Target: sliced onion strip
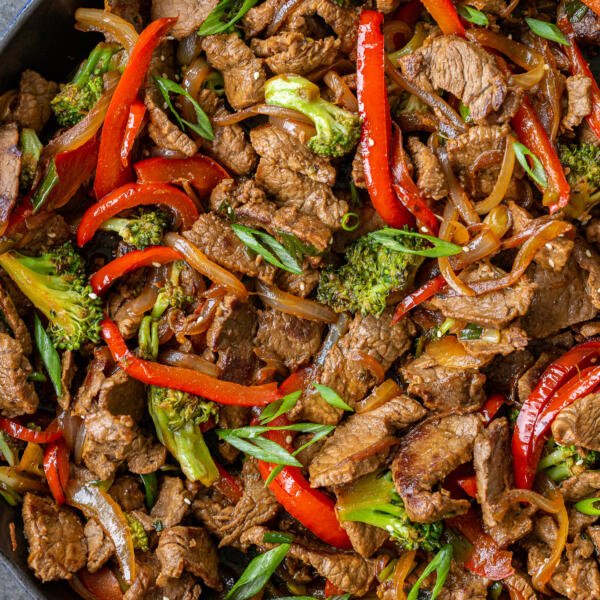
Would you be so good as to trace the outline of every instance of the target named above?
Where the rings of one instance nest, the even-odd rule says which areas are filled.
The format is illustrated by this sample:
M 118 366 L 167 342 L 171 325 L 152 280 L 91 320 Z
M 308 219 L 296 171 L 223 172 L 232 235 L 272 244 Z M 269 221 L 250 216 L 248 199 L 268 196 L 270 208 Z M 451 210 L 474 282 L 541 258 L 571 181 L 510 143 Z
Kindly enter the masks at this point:
M 500 171 L 494 187 L 490 193 L 485 199 L 475 203 L 475 210 L 480 216 L 489 212 L 502 201 L 506 194 L 513 174 L 515 162 L 515 155 L 513 143 L 514 139 L 509 135 L 506 139 L 506 146 Z
M 115 14 L 101 9 L 89 8 L 78 8 L 75 13 L 75 18 L 77 22 L 77 28 L 84 31 L 99 31 L 106 35 L 107 39 L 117 41 L 129 54 L 138 39 L 138 35 L 132 24 Z
M 226 269 L 209 259 L 200 249 L 187 239 L 173 232 L 169 232 L 164 237 L 164 241 L 165 245 L 177 250 L 183 255 L 190 266 L 213 282 L 225 286 L 232 293 L 241 299 L 246 299 L 248 296 L 248 291 L 240 280 L 234 275 Z
M 272 116 L 291 119 L 312 125 L 312 121 L 300 112 L 290 109 L 282 107 L 264 104 L 260 103 L 231 114 L 225 114 L 213 118 L 212 121 L 215 126 L 227 126 L 235 124 L 252 117 L 259 115 Z
M 274 309 L 284 313 L 293 315 L 297 317 L 309 320 L 328 323 L 335 323 L 338 319 L 338 315 L 328 307 L 320 303 L 290 294 L 274 286 L 270 286 L 262 282 L 257 281 L 256 287 L 258 295 L 265 304 Z

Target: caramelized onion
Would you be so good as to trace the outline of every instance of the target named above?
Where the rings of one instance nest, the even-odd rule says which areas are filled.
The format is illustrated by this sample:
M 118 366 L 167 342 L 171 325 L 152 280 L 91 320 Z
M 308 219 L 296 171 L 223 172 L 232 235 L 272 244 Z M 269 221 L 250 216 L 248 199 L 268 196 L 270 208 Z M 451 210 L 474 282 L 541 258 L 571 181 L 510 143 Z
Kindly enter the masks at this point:
M 471 288 L 478 294 L 486 293 L 507 287 L 513 285 L 523 274 L 537 253 L 547 242 L 573 230 L 573 226 L 567 222 L 559 221 L 550 221 L 544 225 L 531 237 L 525 242 L 519 250 L 513 264 L 511 272 L 503 277 L 497 279 L 493 279 L 475 282 L 471 284 Z
M 197 100 L 203 85 L 210 74 L 211 70 L 205 58 L 196 58 L 186 71 L 182 82 L 182 86 L 193 98 Z M 195 122 L 197 118 L 195 113 L 195 109 L 190 101 L 184 98 L 182 105 L 182 110 L 184 118 L 191 122 Z
M 361 364 L 373 375 L 378 382 L 382 382 L 385 377 L 385 370 L 382 364 L 370 354 L 364 351 L 356 350 L 351 354 L 350 360 Z
M 514 74 L 512 78 L 513 83 L 525 89 L 530 89 L 539 83 L 547 72 L 548 68 L 547 64 L 543 61 L 536 65 L 535 67 L 524 73 Z
M 467 353 L 465 348 L 455 335 L 447 335 L 441 338 L 436 339 L 427 344 L 425 352 L 443 366 L 449 368 L 465 369 L 466 368 L 473 368 L 477 369 L 481 364 L 479 359 L 474 357 Z
M 118 75 L 114 72 L 110 72 L 105 77 L 105 89 L 96 103 L 84 118 L 78 123 L 72 127 L 62 132 L 48 143 L 42 152 L 42 161 L 48 160 L 60 153 L 73 150 L 80 147 L 92 138 L 98 132 L 102 125 L 111 100 L 119 79 Z
M 350 319 L 347 313 L 343 313 L 339 315 L 337 322 L 330 325 L 329 330 L 317 355 L 313 363 L 314 370 L 323 366 L 325 360 L 331 350 L 343 335 L 348 331 Z
M 83 446 L 86 434 L 86 429 L 84 421 L 81 417 L 64 412 L 59 417 L 59 419 L 65 440 L 68 447 L 73 454 L 74 463 L 79 463 L 81 459 Z
M 226 126 L 238 123 L 248 118 L 258 115 L 272 116 L 292 119 L 312 125 L 312 121 L 300 112 L 282 107 L 260 103 L 231 114 L 225 114 L 213 118 L 212 121 L 215 126 Z
M 18 493 L 24 493 L 30 491 L 34 491 L 43 492 L 47 491 L 46 484 L 39 479 L 31 477 L 19 471 L 16 467 L 6 466 L 0 466 L 0 490 L 4 484 L 5 485 Z
M 324 83 L 326 84 L 333 94 L 335 99 L 335 103 L 352 112 L 358 112 L 358 102 L 356 97 L 350 89 L 344 79 L 339 74 L 332 70 L 329 70 L 323 78 Z
M 199 36 L 194 32 L 181 40 L 178 45 L 176 54 L 177 62 L 183 65 L 190 65 L 199 55 L 202 49 L 202 37 Z
M 412 36 L 412 30 L 408 24 L 399 20 L 392 20 L 383 24 L 384 45 L 386 52 L 393 52 L 397 47 L 395 41 L 396 35 L 401 35 L 403 40 L 409 40 Z
M 484 225 L 488 227 L 493 234 L 500 240 L 510 228 L 512 224 L 512 218 L 506 206 L 504 205 L 500 205 L 495 207 L 489 212 L 484 221 Z
M 242 282 L 233 274 L 208 258 L 202 251 L 187 239 L 170 231 L 164 237 L 164 241 L 165 245 L 177 250 L 183 255 L 190 266 L 213 282 L 225 286 L 232 293 L 241 299 L 246 299 L 248 296 L 248 292 Z
M 375 409 L 384 404 L 394 397 L 401 394 L 401 390 L 397 384 L 393 379 L 387 379 L 373 390 L 367 397 L 357 403 L 355 407 L 355 413 L 364 413 Z
M 471 264 L 495 254 L 501 248 L 501 243 L 499 239 L 490 228 L 486 227 L 466 245 L 464 251 L 460 254 L 450 259 L 450 263 L 453 269 L 460 270 Z
M 312 125 L 292 119 L 270 116 L 269 121 L 272 125 L 278 127 L 293 136 L 297 138 L 300 142 L 305 143 L 316 135 L 316 128 Z
M 77 22 L 77 28 L 83 31 L 98 31 L 103 33 L 109 41 L 115 41 L 125 49 L 129 54 L 138 39 L 138 35 L 132 24 L 117 15 L 117 14 L 100 9 L 88 8 L 78 8 L 75 13 L 75 18 Z
M 506 139 L 506 143 L 504 155 L 500 171 L 494 187 L 488 196 L 483 200 L 475 204 L 475 209 L 477 213 L 481 215 L 489 212 L 503 200 L 509 187 L 514 169 L 515 162 L 514 139 L 509 135 Z
M 257 281 L 257 294 L 265 304 L 274 309 L 301 318 L 314 321 L 329 323 L 335 323 L 338 319 L 338 315 L 328 307 L 320 303 L 290 294 L 274 286 L 270 286 L 260 281 Z
M 406 600 L 406 596 L 404 592 L 404 584 L 407 577 L 410 573 L 415 563 L 416 550 L 412 550 L 404 553 L 397 561 L 394 571 L 393 580 L 396 600 Z
M 403 74 L 398 71 L 387 57 L 385 59 L 385 67 L 386 73 L 394 83 L 404 90 L 414 95 L 432 108 L 439 118 L 445 119 L 454 129 L 460 133 L 466 132 L 466 125 L 455 110 L 447 103 L 436 94 L 423 90 L 408 80 Z
M 449 257 L 438 257 L 438 263 L 440 272 L 450 287 L 452 287 L 458 294 L 472 296 L 475 294 L 472 289 L 458 278 L 451 265 Z M 440 227 L 439 236 L 441 240 L 450 241 L 452 230 L 452 225 L 458 213 L 451 203 L 447 203 L 445 208 L 442 222 Z
M 168 365 L 192 369 L 210 376 L 215 377 L 219 377 L 219 371 L 216 365 L 205 359 L 195 354 L 178 351 L 178 350 L 169 349 L 161 352 L 158 357 L 159 361 Z
M 91 483 L 83 484 L 79 483 L 76 478 L 72 478 L 65 491 L 69 504 L 79 509 L 89 518 L 95 518 L 114 545 L 116 557 L 123 577 L 127 583 L 132 584 L 136 577 L 136 563 L 132 535 L 126 518 L 121 508 L 110 495 L 98 486 Z

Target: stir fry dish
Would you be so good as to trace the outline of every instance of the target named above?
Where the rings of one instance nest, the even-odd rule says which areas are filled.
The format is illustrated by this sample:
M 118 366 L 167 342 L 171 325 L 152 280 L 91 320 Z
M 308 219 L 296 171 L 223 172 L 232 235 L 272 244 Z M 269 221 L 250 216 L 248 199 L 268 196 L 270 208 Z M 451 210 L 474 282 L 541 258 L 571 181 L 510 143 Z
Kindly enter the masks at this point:
M 88 57 L 64 57 L 64 80 L 56 83 L 29 69 L 0 98 L 0 507 L 19 515 L 5 532 L 41 582 L 64 580 L 84 600 L 296 599 L 463 600 L 600 599 L 600 91 L 593 66 L 600 42 L 599 1 L 407 0 L 106 0 L 104 8 L 79 8 L 73 22 L 88 41 Z

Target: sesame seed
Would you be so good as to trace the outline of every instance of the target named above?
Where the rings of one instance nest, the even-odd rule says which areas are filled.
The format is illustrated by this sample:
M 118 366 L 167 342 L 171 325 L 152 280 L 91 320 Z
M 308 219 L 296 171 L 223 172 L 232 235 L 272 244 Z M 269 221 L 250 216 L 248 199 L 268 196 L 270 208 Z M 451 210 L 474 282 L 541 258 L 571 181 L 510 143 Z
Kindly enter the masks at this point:
M 256 71 L 253 74 L 253 78 L 256 80 L 258 80 L 260 76 L 260 72 Z
M 153 261 L 152 266 L 158 268 L 161 266 L 161 263 L 155 262 L 154 263 Z
M 90 299 L 94 300 L 98 298 L 97 294 L 93 292 L 90 292 L 88 295 Z
M 545 245 L 546 248 L 550 250 L 552 249 L 552 245 L 551 242 L 547 242 Z
M 166 110 L 168 109 L 168 105 L 167 102 L 164 102 L 163 105 L 163 109 Z
M 184 498 L 184 501 L 187 505 L 191 505 L 192 502 L 191 501 L 189 498 Z
M 428 230 L 427 227 L 423 226 L 421 228 L 421 232 L 426 233 L 427 233 Z
M 160 55 L 160 60 L 163 61 L 165 61 L 165 55 L 163 54 Z
M 590 250 L 588 248 L 585 252 L 586 256 L 589 258 L 593 257 L 592 256 L 592 254 Z
M 163 72 L 162 75 L 163 78 L 168 78 L 168 76 L 166 72 Z
M 548 262 L 551 268 L 554 268 L 555 266 L 555 264 L 552 258 L 550 258 Z
M 291 444 L 293 440 L 292 441 L 292 437 L 293 436 L 289 435 L 287 436 L 286 436 L 285 440 L 287 444 Z
M 367 142 L 369 147 L 373 147 L 375 144 L 375 142 L 373 138 L 369 137 Z
M 436 336 L 439 338 L 443 337 L 442 336 L 442 332 L 438 330 L 436 333 Z
M 550 70 L 550 66 L 546 63 L 545 63 L 543 68 L 545 71 L 549 71 Z
M 463 252 L 467 252 L 469 251 L 469 247 L 467 246 L 463 246 L 462 249 Z

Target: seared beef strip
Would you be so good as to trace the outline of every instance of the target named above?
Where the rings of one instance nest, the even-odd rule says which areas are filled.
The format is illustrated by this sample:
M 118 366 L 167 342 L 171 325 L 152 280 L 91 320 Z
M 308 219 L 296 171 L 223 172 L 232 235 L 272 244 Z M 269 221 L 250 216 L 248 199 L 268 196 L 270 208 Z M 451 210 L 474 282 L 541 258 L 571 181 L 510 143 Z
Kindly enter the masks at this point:
M 10 214 L 17 200 L 19 191 L 19 177 L 21 170 L 21 152 L 18 147 L 19 133 L 16 123 L 9 123 L 4 125 L 0 126 L 0 223 L 2 223 L 2 232 L 6 227 Z
M 19 342 L 5 333 L 0 333 L 0 415 L 7 417 L 14 417 L 25 414 L 34 414 L 38 408 L 39 400 L 33 384 L 28 378 L 33 370 Z
M 44 582 L 62 579 L 70 579 L 75 572 L 84 567 L 86 563 L 87 547 L 82 525 L 79 519 L 70 508 L 58 507 L 52 499 L 27 492 L 24 498 L 22 511 L 25 535 L 29 546 L 28 564 L 34 571 L 37 577 Z
M 592 82 L 590 78 L 580 74 L 568 77 L 566 81 L 566 85 L 568 96 L 568 107 L 566 115 L 563 116 L 561 123 L 566 130 L 571 131 L 576 127 L 580 125 L 584 117 L 590 114 L 592 110 L 592 101 L 591 94 Z
M 394 431 L 404 429 L 424 416 L 426 412 L 420 404 L 407 396 L 399 396 L 370 411 L 352 415 L 342 424 L 337 427 L 332 435 L 328 438 L 319 454 L 312 461 L 309 470 L 311 487 L 321 487 L 345 484 L 361 476 L 374 471 L 386 461 L 395 440 L 392 435 Z
M 409 137 L 407 143 L 408 148 L 415 168 L 415 181 L 419 189 L 424 196 L 435 200 L 439 200 L 448 195 L 448 189 L 447 182 L 442 170 L 439 160 L 429 147 L 424 144 L 416 137 Z
M 417 522 L 430 522 L 466 512 L 471 504 L 466 500 L 454 500 L 445 489 L 435 490 L 436 486 L 442 482 L 447 475 L 460 465 L 472 459 L 475 440 L 482 429 L 481 418 L 476 414 L 467 415 L 455 415 L 430 419 L 416 426 L 401 439 L 398 450 L 391 467 L 393 479 L 397 490 L 403 501 L 409 518 Z
M 152 4 L 151 19 L 154 20 L 165 17 L 179 17 L 170 32 L 176 40 L 180 40 L 192 33 L 195 33 L 211 11 L 217 6 L 217 0 L 152 0 Z
M 43 129 L 52 114 L 50 103 L 59 90 L 58 84 L 47 80 L 36 72 L 31 70 L 27 70 L 23 72 L 19 85 L 19 91 L 16 106 L 12 114 L 12 119 L 21 127 L 33 128 L 38 133 Z
M 557 443 L 565 445 L 574 445 L 593 450 L 600 451 L 600 394 L 591 394 L 577 400 L 560 412 L 552 424 L 552 433 Z

